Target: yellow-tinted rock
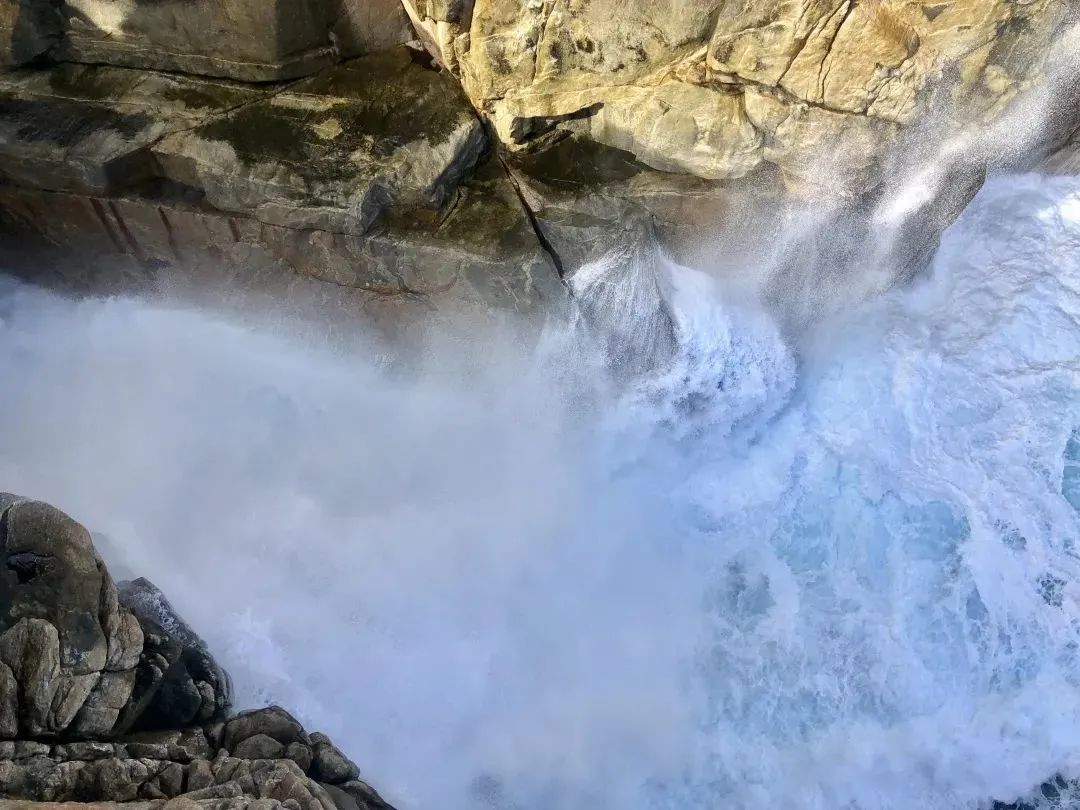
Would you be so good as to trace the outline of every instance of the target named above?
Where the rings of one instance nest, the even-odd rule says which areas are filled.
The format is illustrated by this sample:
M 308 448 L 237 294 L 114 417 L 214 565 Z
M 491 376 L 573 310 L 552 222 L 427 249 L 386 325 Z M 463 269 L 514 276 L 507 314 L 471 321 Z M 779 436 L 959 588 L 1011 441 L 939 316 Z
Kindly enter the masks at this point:
M 1065 0 L 757 0 L 404 0 L 409 14 L 437 59 L 457 75 L 475 106 L 489 118 L 502 141 L 513 148 L 535 147 L 555 127 L 587 134 L 604 144 L 627 150 L 652 167 L 710 178 L 739 178 L 764 162 L 775 163 L 788 175 L 816 182 L 823 177 L 822 147 L 833 172 L 827 183 L 854 193 L 873 183 L 873 166 L 907 125 L 945 106 L 954 126 L 997 111 L 1041 71 L 1047 47 L 1069 8 Z

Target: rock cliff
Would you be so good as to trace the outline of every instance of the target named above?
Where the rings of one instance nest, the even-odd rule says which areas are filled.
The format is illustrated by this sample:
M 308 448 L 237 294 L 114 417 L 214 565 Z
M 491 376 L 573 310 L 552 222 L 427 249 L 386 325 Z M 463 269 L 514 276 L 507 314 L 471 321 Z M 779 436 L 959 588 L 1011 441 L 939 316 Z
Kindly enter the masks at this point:
M 158 589 L 146 579 L 114 584 L 86 529 L 51 505 L 0 493 L 0 800 L 30 802 L 124 803 L 134 810 L 166 807 L 170 810 L 388 810 L 388 805 L 361 779 L 359 770 L 324 734 L 309 734 L 287 711 L 275 706 L 230 715 L 231 683 L 200 637 L 181 618 Z
M 0 0 L 0 197 L 0 267 L 39 281 L 86 291 L 137 290 L 212 297 L 228 289 L 312 303 L 318 312 L 386 324 L 505 309 L 536 319 L 564 305 L 569 294 L 560 277 L 616 247 L 655 240 L 689 262 L 710 263 L 716 250 L 733 253 L 783 219 L 830 211 L 816 229 L 850 245 L 881 230 L 874 215 L 891 183 L 916 171 L 894 155 L 910 151 L 916 163 L 937 160 L 935 143 L 1003 120 L 1062 69 L 1051 44 L 1077 23 L 1069 0 L 663 0 L 337 0 L 256 2 L 249 0 Z M 910 243 L 892 260 L 903 272 L 923 261 L 940 233 L 978 188 L 988 167 L 1070 166 L 1079 107 L 1066 97 L 1061 115 L 1033 146 L 1018 133 L 949 165 L 896 231 Z M 850 266 L 859 252 L 814 245 L 819 262 Z

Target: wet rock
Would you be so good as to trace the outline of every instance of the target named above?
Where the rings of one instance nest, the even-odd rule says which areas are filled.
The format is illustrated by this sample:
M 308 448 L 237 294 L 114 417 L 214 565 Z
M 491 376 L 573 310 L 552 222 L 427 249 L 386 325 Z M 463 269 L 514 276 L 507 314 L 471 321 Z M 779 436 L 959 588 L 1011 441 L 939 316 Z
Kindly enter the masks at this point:
M 0 73 L 0 181 L 51 190 L 105 193 L 137 185 L 153 177 L 157 171 L 148 147 L 166 134 L 192 126 L 210 114 L 262 96 L 265 90 L 186 77 L 108 67 L 60 65 L 50 69 Z
M 742 256 L 751 251 L 748 241 L 758 234 L 782 204 L 776 192 L 777 182 L 763 175 L 758 182 L 707 181 L 693 176 L 658 171 L 637 160 L 631 152 L 605 146 L 583 136 L 572 136 L 545 150 L 507 156 L 507 166 L 545 239 L 560 258 L 566 275 L 571 276 L 583 265 L 635 245 L 657 243 L 678 260 L 694 265 L 704 249 L 714 267 L 723 253 Z
M 511 0 L 467 0 L 455 3 L 403 0 L 415 25 L 434 56 L 459 77 L 474 106 L 488 117 L 503 144 L 528 150 L 550 144 L 553 133 L 571 131 L 626 151 L 653 168 L 718 180 L 742 177 L 768 163 L 805 183 L 854 194 L 870 190 L 880 175 L 879 162 L 907 126 L 937 109 L 952 108 L 954 121 L 970 123 L 995 112 L 1043 70 L 1047 47 L 1069 9 L 1059 0 L 1036 0 L 1022 4 L 999 0 L 964 0 L 931 8 L 914 3 L 855 3 L 839 0 L 792 3 L 780 0 L 751 3 L 683 0 L 660 4 L 647 0 L 583 0 L 569 5 L 546 1 L 522 5 Z
M 353 780 L 336 786 L 352 798 L 362 810 L 391 810 L 391 806 L 368 784 L 361 780 Z
M 149 690 L 138 695 L 144 704 L 134 725 L 146 729 L 184 727 L 208 721 L 224 713 L 231 703 L 231 685 L 225 671 L 215 662 L 203 640 L 184 622 L 159 589 L 145 578 L 120 584 L 120 601 L 136 617 L 143 632 L 153 645 L 153 653 L 145 652 L 139 665 L 144 674 L 139 688 Z
M 210 204 L 221 210 L 248 215 L 262 222 L 293 228 L 312 228 L 344 234 L 364 234 L 391 206 L 443 207 L 486 147 L 484 132 L 452 78 L 416 64 L 408 47 L 354 60 L 304 80 L 210 123 L 170 135 L 152 148 L 167 179 L 202 191 Z
M 324 735 L 320 733 L 311 734 L 313 749 L 312 776 L 319 781 L 335 784 L 357 780 L 359 776 L 359 768 L 350 760 Z

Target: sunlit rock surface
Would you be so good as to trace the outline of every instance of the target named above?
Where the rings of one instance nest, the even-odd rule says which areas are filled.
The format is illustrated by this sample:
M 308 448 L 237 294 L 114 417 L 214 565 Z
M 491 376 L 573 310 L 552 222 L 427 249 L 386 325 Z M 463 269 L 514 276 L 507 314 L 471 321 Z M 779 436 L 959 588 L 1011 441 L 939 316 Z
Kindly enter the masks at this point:
M 965 118 L 997 109 L 1042 72 L 1047 45 L 1069 11 L 1065 0 L 1036 0 L 1030 3 L 976 0 L 934 4 L 904 0 L 731 3 L 719 1 L 591 0 L 570 4 L 549 0 L 524 5 L 503 0 L 445 3 L 404 0 L 426 43 L 446 66 L 457 73 L 475 105 L 490 118 L 504 143 L 523 147 L 557 127 L 580 130 L 601 142 L 630 151 L 653 167 L 717 179 L 743 176 L 767 161 L 795 178 L 859 190 L 874 181 L 873 166 L 903 129 L 936 109 L 957 106 Z M 835 151 L 833 160 L 820 161 L 822 146 Z

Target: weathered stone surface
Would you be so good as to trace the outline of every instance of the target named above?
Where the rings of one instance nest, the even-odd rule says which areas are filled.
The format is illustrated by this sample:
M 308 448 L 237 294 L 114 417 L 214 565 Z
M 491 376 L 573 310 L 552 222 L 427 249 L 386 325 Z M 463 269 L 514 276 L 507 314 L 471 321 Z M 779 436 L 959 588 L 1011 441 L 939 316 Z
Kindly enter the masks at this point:
M 149 581 L 140 578 L 115 588 L 84 527 L 49 505 L 0 493 L 0 659 L 13 684 L 5 687 L 15 698 L 0 704 L 0 727 L 15 734 L 61 738 L 54 746 L 36 739 L 0 740 L 0 810 L 36 802 L 120 802 L 126 806 L 191 810 L 386 810 L 385 804 L 352 797 L 359 770 L 324 734 L 309 735 L 294 717 L 276 705 L 225 718 L 221 716 L 228 707 L 229 682 L 200 639 Z M 148 697 L 133 694 L 137 666 L 146 662 L 132 650 L 161 650 L 165 642 L 153 636 L 167 637 L 173 648 L 164 677 Z M 107 741 L 81 738 L 115 735 L 120 713 L 135 702 L 141 707 L 132 711 L 137 722 L 161 722 L 178 717 L 206 724 L 138 732 Z M 178 706 L 168 691 L 178 672 L 197 689 L 202 703 Z M 331 794 L 329 784 L 343 784 Z
M 231 704 L 231 686 L 227 674 L 214 660 L 205 643 L 178 614 L 161 591 L 148 580 L 141 578 L 120 585 L 119 600 L 136 618 L 146 636 L 167 636 L 177 651 L 136 721 L 140 728 L 181 728 L 210 720 L 224 713 Z M 157 660 L 149 664 L 155 673 L 159 672 Z
M 165 760 L 182 763 L 186 763 L 208 758 L 214 754 L 203 728 L 194 727 L 177 730 L 146 731 L 126 735 L 121 739 L 126 750 L 133 758 L 145 758 Z
M 896 139 L 901 128 L 929 110 L 951 107 L 960 122 L 1000 108 L 1041 71 L 1048 41 L 1069 10 L 1067 0 L 963 0 L 934 6 L 912 0 L 821 0 L 736 3 L 719 0 L 583 0 L 573 3 L 543 0 L 524 5 L 506 0 L 462 0 L 453 3 L 405 0 L 405 5 L 429 49 L 460 78 L 475 106 L 489 117 L 504 144 L 531 147 L 555 127 L 586 132 L 603 143 L 630 151 L 653 167 L 715 179 L 741 177 L 768 161 L 798 179 L 861 193 L 874 183 L 874 163 Z M 822 162 L 821 144 L 833 144 Z
M 497 163 L 488 163 L 474 179 L 460 187 L 445 212 L 416 209 L 395 211 L 371 233 L 359 236 L 272 226 L 178 201 L 160 202 L 137 198 L 100 199 L 0 186 L 0 255 L 6 268 L 35 281 L 81 292 L 133 291 L 176 296 L 193 302 L 219 304 L 233 297 L 264 295 L 301 316 L 315 316 L 328 325 L 361 321 L 391 337 L 403 338 L 412 324 L 457 320 L 463 313 L 518 312 L 533 319 L 566 306 L 567 295 L 554 263 L 542 247 L 513 188 Z
M 156 810 L 166 803 L 161 801 L 141 801 L 120 803 L 116 802 L 45 802 L 7 799 L 9 800 L 0 800 L 0 810 Z M 200 806 L 199 810 L 206 810 Z
M 0 68 L 23 64 L 40 56 L 59 41 L 61 30 L 61 17 L 58 0 L 4 0 L 0 5 Z
M 0 74 L 0 181 L 38 188 L 93 193 L 109 193 L 150 180 L 157 172 L 148 147 L 169 132 L 191 127 L 209 115 L 260 97 L 265 91 L 232 84 L 150 72 L 62 64 L 49 70 L 26 70 Z
M 706 248 L 710 262 L 717 264 L 719 250 L 735 254 L 745 250 L 750 221 L 760 229 L 781 202 L 775 193 L 776 183 L 764 176 L 759 183 L 716 181 L 658 171 L 637 160 L 632 153 L 599 144 L 581 135 L 564 139 L 548 150 L 509 156 L 506 163 L 543 236 L 561 260 L 565 274 L 570 277 L 582 266 L 615 252 L 655 242 L 678 259 L 692 265 L 700 259 L 699 251 Z
M 259 0 L 138 0 L 122 3 L 109 0 L 64 0 L 65 36 L 58 55 L 68 61 L 98 63 L 234 78 L 249 81 L 266 81 L 303 76 L 331 63 L 336 57 L 336 49 L 331 45 L 328 28 L 334 10 L 329 0 L 284 3 Z
M 5 563 L 0 578 L 0 648 L 3 718 L 0 723 L 7 733 L 13 728 L 29 736 L 51 736 L 69 730 L 76 735 L 97 736 L 111 732 L 118 711 L 130 695 L 136 663 L 142 647 L 142 634 L 132 616 L 118 604 L 115 586 L 95 550 L 85 529 L 55 508 L 39 502 L 7 498 L 8 505 L 0 517 L 0 551 Z
M 341 752 L 324 734 L 316 733 L 311 735 L 313 750 L 312 776 L 319 781 L 337 784 L 357 780 L 359 776 L 359 768 Z
M 236 753 L 238 745 L 247 740 L 260 736 L 279 743 L 283 746 L 296 742 L 310 745 L 311 741 L 301 725 L 291 714 L 277 706 L 271 706 L 266 708 L 243 712 L 226 722 L 222 744 L 226 750 Z
M 249 215 L 265 223 L 295 228 L 313 228 L 336 233 L 363 234 L 392 206 L 440 207 L 447 203 L 459 182 L 470 172 L 485 147 L 484 132 L 451 78 L 422 66 L 411 49 L 400 48 L 384 54 L 357 59 L 324 72 L 206 124 L 165 138 L 153 150 L 167 178 L 203 192 L 210 204 L 220 210 Z
M 54 746 L 50 756 L 59 761 L 90 761 L 126 755 L 126 750 L 115 745 L 107 742 L 93 741 L 83 741 Z
M 258 733 L 236 743 L 233 749 L 230 749 L 235 756 L 246 759 L 270 759 L 281 758 L 285 751 L 285 745 L 264 733 Z
M 370 785 L 361 780 L 353 780 L 342 784 L 337 787 L 355 800 L 361 809 L 367 808 L 371 810 L 388 810 L 390 806 Z
M 416 36 L 400 0 L 335 0 L 332 30 L 338 51 L 345 58 L 384 51 L 413 40 Z

